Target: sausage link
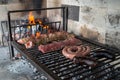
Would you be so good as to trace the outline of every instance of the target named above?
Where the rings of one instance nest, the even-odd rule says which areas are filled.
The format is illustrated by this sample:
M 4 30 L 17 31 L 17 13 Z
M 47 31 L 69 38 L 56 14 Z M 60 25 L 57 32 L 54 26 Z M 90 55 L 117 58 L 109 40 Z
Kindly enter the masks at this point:
M 75 57 L 83 57 L 87 55 L 90 51 L 90 47 L 88 46 L 84 46 L 80 45 L 82 46 L 68 46 L 64 48 L 63 48 L 62 52 L 65 57 L 66 55 L 66 58 L 73 59 Z
M 90 54 L 90 50 L 91 50 L 89 46 L 85 46 L 86 50 L 82 53 L 82 56 L 86 56 L 89 52 Z
M 93 67 L 97 65 L 97 61 L 92 58 L 84 57 L 74 57 L 73 60 L 74 63 L 85 64 L 89 66 L 92 66 Z

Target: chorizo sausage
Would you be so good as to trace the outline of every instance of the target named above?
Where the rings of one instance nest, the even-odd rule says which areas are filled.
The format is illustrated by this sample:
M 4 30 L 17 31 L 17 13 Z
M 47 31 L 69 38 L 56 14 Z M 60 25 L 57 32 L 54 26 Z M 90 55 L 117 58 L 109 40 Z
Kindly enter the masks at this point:
M 86 50 L 82 53 L 82 56 L 86 56 L 89 52 L 90 54 L 90 47 L 89 46 L 85 46 Z
M 65 57 L 71 59 L 73 59 L 75 57 L 83 57 L 87 55 L 90 51 L 90 47 L 88 46 L 84 46 L 80 45 L 82 46 L 67 46 L 64 48 L 63 48 L 62 52 Z

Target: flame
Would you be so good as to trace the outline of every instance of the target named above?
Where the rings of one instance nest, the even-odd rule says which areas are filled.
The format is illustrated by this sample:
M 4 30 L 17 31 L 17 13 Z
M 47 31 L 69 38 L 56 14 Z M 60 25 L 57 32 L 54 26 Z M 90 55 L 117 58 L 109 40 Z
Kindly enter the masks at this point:
M 41 27 L 44 29 L 49 30 L 49 26 L 47 25 L 45 25 L 41 22 L 43 21 L 39 19 L 35 19 L 33 13 L 31 12 L 30 11 L 28 16 L 29 24 L 34 24 L 32 25 L 36 24 L 40 24 L 40 28 Z M 41 32 L 36 32 L 35 35 L 36 38 L 40 38 L 41 34 Z M 32 28 L 30 27 L 32 26 L 27 26 L 28 29 Z
M 40 32 L 36 32 L 36 38 L 39 38 L 41 34 Z
M 47 25 L 43 26 L 43 29 L 48 29 L 49 27 L 50 26 Z
M 29 22 L 29 24 L 35 24 L 34 14 L 33 16 L 32 12 L 29 12 L 28 18 Z

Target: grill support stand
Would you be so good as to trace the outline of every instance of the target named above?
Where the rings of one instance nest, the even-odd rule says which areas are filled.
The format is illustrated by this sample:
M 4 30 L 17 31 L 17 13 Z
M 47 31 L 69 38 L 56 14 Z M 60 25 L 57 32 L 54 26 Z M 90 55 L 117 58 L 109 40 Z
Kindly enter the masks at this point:
M 12 40 L 13 42 L 12 35 L 11 22 L 10 12 L 8 12 L 8 23 L 9 27 L 8 25 L 9 33 L 9 47 L 10 55 L 10 59 L 11 59 L 15 56 L 14 51 L 14 49 L 12 45 L 11 44 Z
M 82 79 L 85 78 L 84 79 L 89 76 L 91 77 L 90 75 L 92 74 L 96 74 L 96 73 L 101 71 L 102 70 L 103 70 L 103 73 L 105 69 L 110 69 L 114 66 L 116 67 L 120 62 L 117 63 L 107 67 L 106 68 L 105 66 L 111 63 L 116 60 L 107 61 L 109 60 L 106 59 L 104 59 L 101 61 L 105 63 L 103 64 L 104 63 L 99 63 L 100 65 L 95 68 L 89 69 L 89 67 L 87 66 L 80 66 L 80 67 L 76 65 L 72 66 L 74 65 L 70 62 L 72 61 L 64 60 L 67 58 L 64 58 L 57 54 L 58 56 L 57 61 L 58 59 L 57 63 L 58 62 L 64 61 L 61 63 L 57 64 L 56 65 L 54 60 L 57 60 L 53 58 L 53 57 L 56 57 L 56 55 L 54 56 L 53 54 L 55 53 L 51 53 L 48 55 L 44 55 L 44 57 L 41 57 L 43 56 L 36 54 L 37 55 L 33 54 L 39 52 L 36 50 L 32 51 L 34 50 L 27 50 L 23 49 L 23 46 L 19 45 L 12 37 L 12 29 L 10 29 L 14 26 L 11 25 L 11 20 L 10 13 L 22 12 L 29 11 L 43 10 L 58 9 L 64 9 L 62 10 L 63 16 L 63 30 L 66 31 L 67 31 L 67 22 L 68 14 L 67 16 L 68 10 L 68 9 L 64 7 L 60 7 L 56 8 L 57 7 L 53 8 L 45 8 L 41 9 L 25 10 L 9 11 L 8 13 L 9 29 L 9 46 L 11 58 L 15 56 L 14 53 L 14 48 L 22 54 L 22 56 L 23 56 L 30 62 L 40 71 L 44 73 L 48 78 L 48 80 L 62 80 L 60 79 L 65 77 L 61 76 L 63 77 L 56 76 L 58 75 L 58 72 L 63 72 L 65 69 L 69 69 L 68 72 L 70 71 L 71 68 L 72 71 L 70 72 L 74 73 L 73 72 L 77 75 L 79 75 L 78 78 L 81 78 L 82 73 L 89 74 L 85 72 L 90 72 L 89 75 L 84 76 L 84 77 L 82 77 Z M 87 43 L 94 45 L 96 47 L 108 50 L 111 52 L 118 53 L 120 53 L 120 50 L 118 50 L 114 49 L 102 44 L 85 38 L 78 36 L 75 37 L 81 40 L 86 42 Z M 45 64 L 44 60 L 48 60 L 48 59 L 53 62 L 51 63 L 52 62 L 48 63 L 52 65 L 53 66 L 49 66 L 47 62 L 47 64 Z M 66 78 L 70 78 L 74 76 L 75 75 L 71 74 L 68 75 L 70 76 L 66 75 L 68 76 Z M 119 58 L 120 60 L 120 56 L 118 54 L 115 56 L 119 56 L 116 58 L 117 62 Z M 110 71 L 109 72 L 105 72 L 104 74 L 101 75 L 105 75 L 110 72 L 112 71 Z M 93 72 L 93 69 L 97 72 L 91 73 L 91 69 Z M 100 75 L 101 76 L 97 76 L 95 80 L 96 80 L 100 77 L 102 76 Z M 72 68 L 76 67 L 79 69 L 72 69 Z M 100 70 L 99 71 L 100 67 L 105 68 Z M 51 56 L 52 58 L 50 59 L 47 57 L 50 57 Z M 67 72 L 63 74 L 68 74 Z M 112 76 L 113 77 L 117 76 L 116 75 Z M 66 66 L 69 66 L 69 68 L 68 67 L 66 68 Z M 55 73 L 51 72 L 54 71 L 55 71 Z M 84 69 L 86 68 L 88 67 L 88 69 Z M 80 69 L 82 70 L 84 71 L 80 71 Z M 98 69 L 98 71 L 96 70 L 94 69 Z M 60 65 L 63 64 L 65 65 Z M 110 76 L 109 78 L 111 78 Z M 67 79 L 63 79 L 65 80 Z M 101 80 L 103 80 L 102 78 Z M 30 54 L 32 55 L 29 55 Z M 104 62 L 105 61 L 107 62 Z

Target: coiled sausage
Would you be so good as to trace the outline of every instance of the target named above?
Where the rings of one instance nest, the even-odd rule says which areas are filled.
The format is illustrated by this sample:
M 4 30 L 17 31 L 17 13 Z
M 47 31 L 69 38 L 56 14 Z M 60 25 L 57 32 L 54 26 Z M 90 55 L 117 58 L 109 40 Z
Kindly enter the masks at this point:
M 89 46 L 85 46 L 81 45 L 79 46 L 68 46 L 64 47 L 62 51 L 63 55 L 67 58 L 72 59 L 75 57 L 83 57 L 90 53 L 90 47 Z

